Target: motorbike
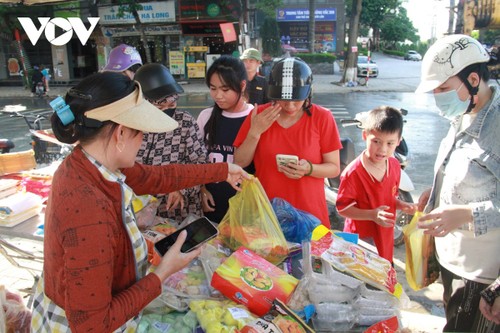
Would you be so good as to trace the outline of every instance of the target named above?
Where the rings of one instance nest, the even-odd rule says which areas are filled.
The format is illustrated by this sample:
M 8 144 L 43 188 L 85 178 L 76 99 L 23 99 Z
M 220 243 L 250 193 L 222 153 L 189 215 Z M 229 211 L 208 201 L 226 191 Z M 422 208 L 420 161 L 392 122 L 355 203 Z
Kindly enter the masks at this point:
M 415 188 L 411 179 L 405 171 L 409 163 L 409 148 L 404 138 L 402 138 L 400 144 L 395 150 L 394 157 L 398 160 L 401 167 L 401 174 L 398 195 L 398 199 L 409 203 L 413 203 L 413 199 L 411 193 Z M 329 211 L 332 229 L 343 230 L 343 219 L 338 213 L 335 208 L 340 180 L 340 176 L 333 178 L 325 178 L 325 191 L 327 203 L 329 207 Z M 356 157 L 353 141 L 349 137 L 340 139 L 343 147 L 340 151 L 340 163 L 341 173 Z M 401 246 L 404 242 L 404 238 L 402 228 L 410 222 L 413 216 L 397 210 L 396 222 L 394 229 L 394 246 Z M 361 130 L 363 127 L 363 120 L 366 112 L 357 113 L 354 119 L 344 119 L 340 120 L 342 127 L 355 126 Z M 404 109 L 400 109 L 403 116 L 407 115 L 408 111 Z
M 11 117 L 16 117 L 23 118 L 28 126 L 31 136 L 31 145 L 34 152 L 36 162 L 40 165 L 50 164 L 54 161 L 60 160 L 67 156 L 72 151 L 72 146 L 70 145 L 59 142 L 54 136 L 50 128 L 48 117 L 54 111 L 50 110 L 37 113 L 27 112 L 21 112 L 18 110 L 5 110 L 0 112 L 7 114 Z
M 35 88 L 35 95 L 40 98 L 44 97 L 45 95 L 45 87 L 43 82 L 37 82 Z

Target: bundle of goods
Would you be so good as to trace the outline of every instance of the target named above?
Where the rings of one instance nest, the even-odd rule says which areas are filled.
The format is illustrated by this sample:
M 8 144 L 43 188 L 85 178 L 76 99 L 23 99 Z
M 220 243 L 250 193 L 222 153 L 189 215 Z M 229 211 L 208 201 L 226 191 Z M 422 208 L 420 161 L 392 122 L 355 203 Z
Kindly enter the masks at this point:
M 2 199 L 16 193 L 18 190 L 19 181 L 16 179 L 0 179 L 0 199 Z
M 298 283 L 298 280 L 251 251 L 245 248 L 240 248 L 231 255 L 215 272 L 211 281 L 211 285 L 225 296 L 234 301 L 244 305 L 253 313 L 259 316 L 263 315 L 271 309 L 273 300 L 279 299 L 283 302 L 287 302 Z
M 159 313 L 144 313 L 137 329 L 137 333 L 162 333 L 166 332 L 187 333 L 193 333 L 198 324 L 195 312 L 189 311 L 186 313 L 181 312 Z
M 262 317 L 251 322 L 243 327 L 240 333 L 261 333 L 278 332 L 315 333 L 307 324 L 303 322 L 297 314 L 277 298 L 273 303 L 271 310 Z
M 36 163 L 33 149 L 26 151 L 0 154 L 0 176 L 11 173 L 15 173 L 23 171 L 32 169 L 36 167 Z
M 253 177 L 242 181 L 241 191 L 229 199 L 229 209 L 219 225 L 220 238 L 224 244 L 232 250 L 235 251 L 242 246 L 246 247 L 273 264 L 278 264 L 284 260 L 288 254 L 288 249 L 287 242 L 282 231 L 270 202 L 262 186 L 257 178 Z
M 329 263 L 336 269 L 351 275 L 379 289 L 384 290 L 398 297 L 402 294 L 402 287 L 397 281 L 396 272 L 389 261 L 370 251 L 356 244 L 347 241 L 327 231 L 325 235 L 311 243 L 311 253 L 313 256 L 320 257 Z
M 220 301 L 214 300 L 194 300 L 190 302 L 189 307 L 196 315 L 202 329 L 207 333 L 222 333 L 220 332 L 234 333 L 238 332 L 248 323 L 256 319 L 243 305 L 237 304 L 229 300 Z
M 308 320 L 307 307 L 312 304 L 315 308 L 315 315 L 311 318 L 316 331 L 349 330 L 355 327 L 366 327 L 399 315 L 400 301 L 394 296 L 385 291 L 368 289 L 365 283 L 358 279 L 334 270 L 329 262 L 322 259 L 322 274 L 313 272 L 307 246 L 304 246 L 304 266 L 305 274 L 289 301 L 288 306 Z
M 42 209 L 42 198 L 39 196 L 29 192 L 19 192 L 9 196 L 0 200 L 0 225 L 3 226 L 11 227 L 16 225 L 40 213 Z

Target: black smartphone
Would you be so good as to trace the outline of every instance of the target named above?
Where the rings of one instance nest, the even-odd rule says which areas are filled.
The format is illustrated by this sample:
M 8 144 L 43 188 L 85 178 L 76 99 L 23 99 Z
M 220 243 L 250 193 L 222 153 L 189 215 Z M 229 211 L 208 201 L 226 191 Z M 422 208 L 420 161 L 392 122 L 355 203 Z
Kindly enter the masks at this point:
M 176 242 L 178 236 L 182 230 L 187 230 L 187 236 L 185 241 L 181 248 L 181 252 L 189 252 L 198 247 L 207 241 L 217 236 L 218 234 L 218 229 L 205 217 L 201 217 L 161 240 L 155 243 L 155 250 L 162 256 L 166 253 L 171 246 Z

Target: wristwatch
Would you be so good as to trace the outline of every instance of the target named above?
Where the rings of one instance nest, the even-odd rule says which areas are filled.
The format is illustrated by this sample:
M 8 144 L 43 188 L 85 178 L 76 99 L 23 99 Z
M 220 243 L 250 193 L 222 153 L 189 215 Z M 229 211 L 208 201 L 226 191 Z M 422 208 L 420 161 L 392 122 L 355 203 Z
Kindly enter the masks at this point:
M 481 295 L 485 300 L 488 304 L 492 306 L 495 301 L 496 297 L 500 296 L 500 277 L 498 277 L 493 284 L 492 284 L 482 291 L 481 290 Z

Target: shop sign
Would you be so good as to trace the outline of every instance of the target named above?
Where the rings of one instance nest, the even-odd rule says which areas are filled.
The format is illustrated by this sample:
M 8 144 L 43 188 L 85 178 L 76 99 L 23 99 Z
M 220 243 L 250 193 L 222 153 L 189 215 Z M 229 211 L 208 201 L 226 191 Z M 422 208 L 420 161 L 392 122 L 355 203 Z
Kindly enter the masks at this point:
M 303 8 L 278 8 L 276 11 L 276 17 L 277 21 L 309 21 L 309 9 Z M 336 21 L 336 8 L 317 8 L 315 11 L 315 21 Z
M 236 20 L 239 18 L 241 11 L 241 5 L 239 0 L 230 0 L 224 1 L 224 5 L 221 7 L 221 1 L 209 0 L 185 0 L 179 1 L 180 21 L 182 22 L 205 21 L 229 21 Z
M 139 3 L 143 6 L 142 10 L 138 10 L 138 13 L 141 23 L 156 23 L 175 22 L 175 0 L 170 0 L 168 1 L 157 2 Z M 123 17 L 118 17 L 119 6 L 111 6 L 109 7 L 99 7 L 98 12 L 101 19 L 100 24 L 103 25 L 126 24 L 135 24 L 136 21 L 132 13 L 125 11 Z
M 188 47 L 184 47 L 184 51 L 187 52 L 208 52 L 208 46 L 186 46 Z
M 182 31 L 180 25 L 176 24 L 170 25 L 144 25 L 142 26 L 146 35 L 150 36 L 155 35 L 179 35 Z M 128 26 L 126 27 L 101 27 L 102 32 L 104 36 L 108 37 L 140 36 L 140 31 L 133 26 Z
M 170 70 L 171 74 L 176 75 L 184 75 L 185 73 L 185 60 L 184 53 L 180 51 L 169 51 L 169 58 Z
M 222 34 L 219 23 L 210 23 L 206 22 L 208 23 L 182 23 L 182 33 L 185 35 L 220 35 Z

